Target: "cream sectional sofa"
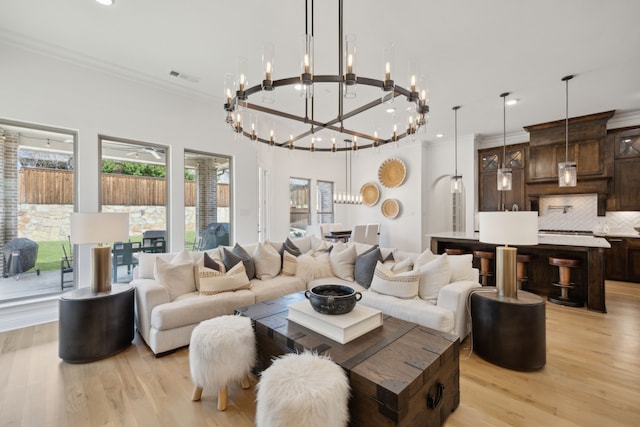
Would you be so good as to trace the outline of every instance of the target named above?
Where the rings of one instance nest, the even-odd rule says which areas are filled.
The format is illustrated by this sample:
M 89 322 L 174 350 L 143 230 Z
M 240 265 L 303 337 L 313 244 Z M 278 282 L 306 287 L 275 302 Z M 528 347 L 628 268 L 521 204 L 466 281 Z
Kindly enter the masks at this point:
M 363 294 L 361 303 L 380 310 L 392 316 L 464 338 L 469 332 L 466 303 L 469 290 L 479 286 L 477 269 L 471 268 L 471 255 L 458 256 L 434 255 L 428 250 L 423 253 L 412 253 L 394 249 L 385 249 L 359 244 L 338 244 L 330 248 L 329 243 L 312 236 L 287 241 L 287 250 L 283 250 L 283 242 L 256 243 L 236 246 L 251 256 L 257 277 L 249 280 L 249 264 L 226 269 L 233 264 L 233 248 L 217 248 L 206 252 L 155 254 L 140 254 L 138 266 L 134 270 L 132 284 L 136 291 L 136 328 L 156 356 L 188 345 L 192 331 L 201 321 L 218 316 L 233 313 L 235 309 L 328 283 L 347 284 Z M 376 263 L 369 288 L 355 281 L 354 269 L 358 266 L 361 273 L 363 264 L 352 264 L 354 254 L 358 262 L 378 249 L 383 262 Z M 439 285 L 430 289 L 433 298 L 425 299 L 413 294 L 418 288 L 416 276 L 420 279 L 420 295 L 425 284 L 440 281 Z M 406 285 L 411 286 L 410 295 L 394 294 Z M 208 268 L 213 261 L 222 272 L 215 272 Z M 403 264 L 403 271 L 396 273 L 392 269 Z M 290 250 L 301 256 L 291 255 Z M 233 270 L 242 269 L 237 275 Z

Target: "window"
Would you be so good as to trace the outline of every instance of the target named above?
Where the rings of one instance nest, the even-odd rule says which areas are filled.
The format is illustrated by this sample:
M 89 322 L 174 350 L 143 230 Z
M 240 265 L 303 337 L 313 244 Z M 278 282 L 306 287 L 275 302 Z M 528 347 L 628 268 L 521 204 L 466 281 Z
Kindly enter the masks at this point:
M 99 136 L 101 155 L 101 185 L 100 189 L 101 211 L 129 213 L 129 242 L 141 242 L 141 251 L 164 252 L 168 251 L 167 240 L 167 203 L 168 197 L 166 173 L 167 152 L 165 147 L 152 144 L 109 137 Z M 117 266 L 112 277 L 114 282 L 130 282 L 132 269 L 127 266 Z
M 329 181 L 322 181 L 318 180 L 316 189 L 317 193 L 317 220 L 318 224 L 329 223 L 329 224 L 334 222 L 334 208 L 333 199 L 334 183 Z
M 310 223 L 310 180 L 301 178 L 290 178 L 290 236 L 295 237 L 304 235 L 307 227 Z
M 185 204 L 185 249 L 190 250 L 206 250 L 222 245 L 230 245 L 231 192 L 230 157 L 190 151 L 185 151 L 184 166 Z
M 35 297 L 57 293 L 73 287 L 73 261 L 68 238 L 70 233 L 70 215 L 74 209 L 76 136 L 74 132 L 31 124 L 0 120 L 0 174 L 3 178 L 0 191 L 0 246 L 3 250 L 0 254 L 2 276 L 0 280 L 0 302 Z M 71 274 L 60 274 L 67 270 Z

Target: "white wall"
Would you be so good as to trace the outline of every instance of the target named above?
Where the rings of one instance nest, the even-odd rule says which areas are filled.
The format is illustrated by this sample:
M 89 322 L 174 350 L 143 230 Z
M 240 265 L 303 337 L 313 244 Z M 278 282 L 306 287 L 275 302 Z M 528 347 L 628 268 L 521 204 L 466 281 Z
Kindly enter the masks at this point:
M 0 118 L 67 129 L 78 132 L 77 160 L 77 207 L 80 212 L 97 211 L 99 204 L 99 175 L 98 134 L 153 143 L 169 147 L 168 176 L 183 177 L 184 150 L 189 149 L 233 156 L 235 219 L 235 239 L 240 242 L 255 241 L 257 237 L 257 155 L 249 145 L 234 143 L 232 135 L 224 126 L 221 100 L 193 96 L 104 73 L 97 68 L 79 65 L 36 52 L 0 42 L 2 63 L 0 82 Z M 171 251 L 182 249 L 184 242 L 184 187 L 181 179 L 170 181 L 168 218 L 170 233 L 168 238 Z M 79 286 L 87 286 L 89 282 L 88 248 L 81 248 L 78 268 Z

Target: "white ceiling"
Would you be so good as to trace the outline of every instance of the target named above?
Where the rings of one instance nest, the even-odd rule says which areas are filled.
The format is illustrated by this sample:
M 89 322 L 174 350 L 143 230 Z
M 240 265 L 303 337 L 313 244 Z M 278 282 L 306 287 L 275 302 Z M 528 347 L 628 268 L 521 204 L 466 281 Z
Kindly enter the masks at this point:
M 572 117 L 610 110 L 621 112 L 640 111 L 640 1 L 636 0 L 472 0 L 442 1 L 426 0 L 387 1 L 345 0 L 345 33 L 356 33 L 358 54 L 356 73 L 381 80 L 383 71 L 382 47 L 391 41 L 396 45 L 394 80 L 407 87 L 407 60 L 417 57 L 430 86 L 430 121 L 425 138 L 434 141 L 436 133 L 453 134 L 453 105 L 460 105 L 458 134 L 501 135 L 503 124 L 501 92 L 510 92 L 520 103 L 507 109 L 507 133 L 521 131 L 523 126 L 561 119 L 565 116 L 565 87 L 560 78 L 568 74 L 576 74 L 569 87 L 569 113 Z M 304 31 L 304 1 L 213 0 L 116 0 L 114 7 L 101 6 L 93 0 L 16 0 L 2 2 L 0 9 L 0 41 L 41 49 L 74 60 L 98 64 L 106 70 L 176 88 L 196 96 L 215 97 L 222 109 L 223 73 L 235 71 L 235 59 L 239 54 L 250 59 L 250 84 L 259 82 L 261 45 L 268 40 L 276 45 L 275 79 L 299 74 L 299 41 Z M 316 74 L 335 74 L 337 70 L 337 2 L 317 1 L 315 10 Z M 316 118 L 330 117 L 325 108 L 336 114 L 336 96 L 326 89 L 317 87 Z M 298 97 L 290 98 L 291 88 L 276 90 L 277 106 L 292 109 L 303 105 Z M 388 117 L 368 116 L 366 126 L 387 126 Z M 357 101 L 364 102 L 377 97 L 378 93 L 359 88 Z M 199 79 L 195 83 L 168 75 L 172 69 Z M 396 100 L 398 109 L 405 108 Z

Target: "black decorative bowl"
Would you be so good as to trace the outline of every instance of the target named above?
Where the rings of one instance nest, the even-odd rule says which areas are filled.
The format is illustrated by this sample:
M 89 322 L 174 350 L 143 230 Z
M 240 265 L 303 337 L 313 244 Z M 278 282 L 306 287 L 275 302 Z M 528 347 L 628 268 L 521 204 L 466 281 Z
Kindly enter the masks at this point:
M 362 298 L 362 294 L 347 286 L 339 285 L 321 285 L 314 287 L 310 290 L 305 291 L 305 296 L 310 302 L 315 311 L 323 314 L 336 315 L 348 313 L 353 310 L 357 301 Z

